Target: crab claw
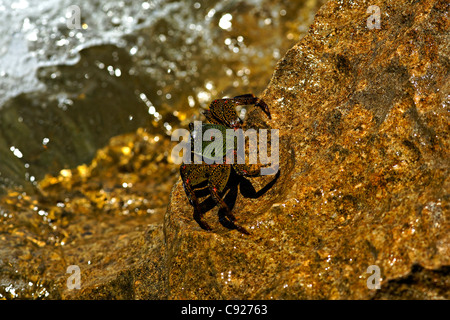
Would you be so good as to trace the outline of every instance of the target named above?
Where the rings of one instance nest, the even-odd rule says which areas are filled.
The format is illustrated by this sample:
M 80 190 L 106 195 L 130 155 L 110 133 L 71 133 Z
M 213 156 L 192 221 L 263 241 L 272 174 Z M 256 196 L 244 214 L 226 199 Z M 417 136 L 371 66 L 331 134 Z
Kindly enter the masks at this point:
M 269 119 L 272 119 L 271 116 L 269 109 L 267 105 L 263 100 L 259 99 L 257 103 L 254 105 L 260 107 L 263 112 L 267 115 Z

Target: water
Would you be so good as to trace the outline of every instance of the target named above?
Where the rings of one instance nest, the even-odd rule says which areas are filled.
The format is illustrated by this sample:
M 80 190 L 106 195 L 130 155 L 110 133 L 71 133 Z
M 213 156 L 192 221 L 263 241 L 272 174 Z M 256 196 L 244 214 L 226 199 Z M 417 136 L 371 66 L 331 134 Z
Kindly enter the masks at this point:
M 243 1 L 179 1 L 159 0 L 137 1 L 10 0 L 0 0 L 0 154 L 0 190 L 22 187 L 31 192 L 38 181 L 47 173 L 53 173 L 90 161 L 98 148 L 106 144 L 110 137 L 142 127 L 151 133 L 170 134 L 175 127 L 186 127 L 212 99 L 246 93 L 259 94 L 266 86 L 277 62 L 287 50 L 305 34 L 315 12 L 323 1 L 271 1 L 265 0 Z M 79 25 L 73 15 L 73 9 L 79 9 L 80 15 Z

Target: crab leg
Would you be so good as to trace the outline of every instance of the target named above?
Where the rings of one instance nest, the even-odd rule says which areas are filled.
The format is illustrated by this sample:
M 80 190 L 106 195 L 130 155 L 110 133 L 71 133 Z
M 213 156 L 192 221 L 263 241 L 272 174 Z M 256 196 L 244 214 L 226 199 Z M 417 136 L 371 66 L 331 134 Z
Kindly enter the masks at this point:
M 202 218 L 204 214 L 197 206 L 194 206 L 194 212 L 193 217 L 195 221 L 199 224 L 201 228 L 205 230 L 209 231 L 213 230 L 211 228 L 206 222 L 202 221 Z
M 233 167 L 234 169 L 239 175 L 244 176 L 252 177 L 256 177 L 261 175 L 261 169 L 258 167 L 255 169 L 248 165 L 242 164 L 234 164 Z

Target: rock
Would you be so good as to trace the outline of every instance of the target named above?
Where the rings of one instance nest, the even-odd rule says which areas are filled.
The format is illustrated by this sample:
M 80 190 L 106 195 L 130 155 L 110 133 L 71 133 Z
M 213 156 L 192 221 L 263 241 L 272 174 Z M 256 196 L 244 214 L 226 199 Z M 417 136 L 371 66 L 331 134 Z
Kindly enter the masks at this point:
M 193 213 L 178 176 L 178 168 L 162 150 L 171 150 L 169 137 L 155 137 L 142 130 L 112 139 L 106 148 L 99 150 L 92 164 L 63 170 L 56 176 L 47 176 L 40 184 L 40 195 L 36 197 L 11 191 L 5 198 L 0 213 L 0 271 L 0 298 L 103 299 L 449 299 L 450 260 L 449 217 L 449 165 L 448 4 L 444 1 L 397 2 L 378 1 L 357 1 L 330 1 L 320 9 L 307 35 L 280 60 L 270 83 L 261 97 L 270 107 L 272 121 L 256 109 L 249 113 L 247 122 L 252 126 L 278 128 L 280 136 L 280 175 L 249 178 L 246 185 L 242 184 L 233 211 L 239 223 L 249 231 L 250 236 L 226 228 L 219 223 L 216 208 L 206 213 L 205 219 L 214 231 L 204 231 L 192 218 Z M 78 265 L 81 270 L 81 290 L 67 287 L 69 265 Z M 367 28 L 369 4 L 380 8 L 380 29 Z M 269 183 L 274 184 L 256 200 L 248 189 L 262 190 Z M 376 290 L 378 270 L 381 289 Z
M 280 133 L 280 178 L 265 195 L 257 199 L 247 199 L 239 196 L 233 211 L 239 222 L 252 234 L 248 236 L 224 228 L 217 221 L 216 209 L 206 214 L 207 222 L 214 228 L 214 232 L 204 232 L 192 218 L 193 210 L 186 198 L 180 181 L 174 186 L 164 225 L 169 299 L 341 299 L 426 298 L 449 299 L 448 286 L 450 257 L 449 218 L 449 166 L 448 5 L 445 1 L 398 2 L 330 1 L 319 10 L 307 36 L 291 49 L 279 63 L 262 99 L 269 105 L 273 119 L 266 122 Z M 369 4 L 380 8 L 381 29 L 371 29 L 367 26 Z M 380 272 L 381 290 L 369 289 L 367 284 L 376 283 L 368 266 L 376 266 Z M 270 178 L 250 179 L 257 189 L 262 187 Z M 406 284 L 400 279 L 409 279 L 410 292 L 398 289 Z M 263 117 L 255 110 L 249 118 Z
M 173 143 L 167 138 L 150 134 L 139 128 L 136 132 L 112 138 L 107 146 L 99 150 L 90 165 L 81 165 L 73 169 L 64 169 L 56 176 L 47 175 L 39 184 L 39 197 L 11 191 L 2 200 L 0 211 L 0 238 L 2 242 L 0 249 L 0 298 L 42 299 L 156 299 L 165 296 L 161 261 L 164 253 L 162 222 L 172 186 L 178 177 L 178 166 L 173 163 L 167 153 L 160 151 L 171 149 Z M 80 290 L 67 285 L 73 273 L 68 271 L 71 265 L 79 270 Z

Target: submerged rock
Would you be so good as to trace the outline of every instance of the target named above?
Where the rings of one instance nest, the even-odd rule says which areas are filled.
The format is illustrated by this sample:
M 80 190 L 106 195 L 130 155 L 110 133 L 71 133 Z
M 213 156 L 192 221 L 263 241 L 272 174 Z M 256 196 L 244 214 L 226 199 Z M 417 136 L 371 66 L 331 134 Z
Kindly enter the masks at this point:
M 251 198 L 242 186 L 233 210 L 238 222 L 249 231 L 248 236 L 219 224 L 216 207 L 204 216 L 213 231 L 202 230 L 192 218 L 193 210 L 187 199 L 178 175 L 178 168 L 168 158 L 172 145 L 167 137 L 155 137 L 142 130 L 113 139 L 107 147 L 99 151 L 91 165 L 63 171 L 56 177 L 48 176 L 40 184 L 40 196 L 32 198 L 24 194 L 10 193 L 5 199 L 0 220 L 2 226 L 0 256 L 0 298 L 173 299 L 372 299 L 399 298 L 448 299 L 450 254 L 448 193 L 449 189 L 448 4 L 444 1 L 403 2 L 329 1 L 317 14 L 308 34 L 280 60 L 270 83 L 261 97 L 269 106 L 272 116 L 270 121 L 257 109 L 248 114 L 248 122 L 280 130 L 280 176 L 269 190 L 257 199 Z M 81 289 L 72 289 L 67 285 L 69 265 L 79 265 L 81 272 Z M 368 29 L 369 5 L 377 5 L 380 10 L 380 29 Z M 272 181 L 273 175 L 247 179 L 254 189 L 259 190 Z M 377 269 L 380 273 L 380 291 L 372 288 L 377 284 Z

